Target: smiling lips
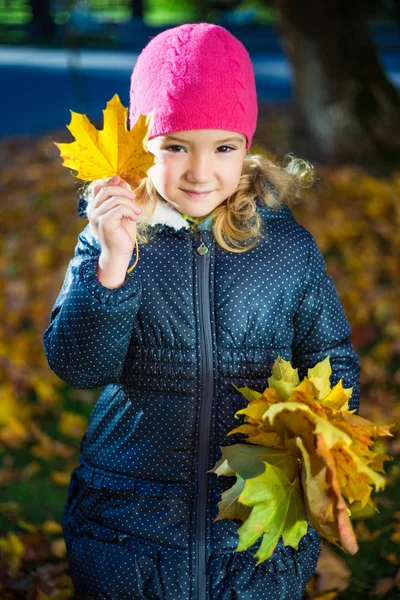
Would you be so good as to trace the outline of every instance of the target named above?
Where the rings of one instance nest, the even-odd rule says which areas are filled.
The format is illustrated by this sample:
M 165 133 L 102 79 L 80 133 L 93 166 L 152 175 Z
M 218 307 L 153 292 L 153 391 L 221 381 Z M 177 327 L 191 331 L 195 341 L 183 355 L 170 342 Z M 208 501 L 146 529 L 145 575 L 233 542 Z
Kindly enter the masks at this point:
M 208 195 L 212 193 L 212 191 L 196 192 L 188 190 L 183 190 L 185 189 L 181 190 L 184 191 L 189 197 L 194 198 L 204 198 L 208 196 Z

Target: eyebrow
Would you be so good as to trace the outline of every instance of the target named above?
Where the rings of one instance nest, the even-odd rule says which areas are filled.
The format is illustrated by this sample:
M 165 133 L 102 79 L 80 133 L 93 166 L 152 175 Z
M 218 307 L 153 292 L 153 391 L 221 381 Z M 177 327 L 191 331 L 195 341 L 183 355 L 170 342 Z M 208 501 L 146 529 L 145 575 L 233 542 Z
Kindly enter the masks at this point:
M 245 141 L 241 138 L 235 137 L 232 137 L 217 141 L 214 143 L 218 144 L 221 144 L 233 141 L 241 142 Z M 177 141 L 183 143 L 189 144 L 191 143 L 187 140 L 182 139 L 174 136 L 165 136 L 165 141 L 170 141 L 172 140 Z

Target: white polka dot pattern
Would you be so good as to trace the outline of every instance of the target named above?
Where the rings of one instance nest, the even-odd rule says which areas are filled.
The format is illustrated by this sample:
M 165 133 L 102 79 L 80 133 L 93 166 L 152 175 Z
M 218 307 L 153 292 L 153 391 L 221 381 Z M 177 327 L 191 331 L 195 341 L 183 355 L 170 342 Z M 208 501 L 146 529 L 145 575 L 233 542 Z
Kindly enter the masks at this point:
M 263 220 L 263 236 L 258 246 L 240 255 L 223 250 L 215 242 L 211 229 L 200 231 L 209 249 L 208 293 L 209 323 L 203 323 L 200 279 L 199 233 L 162 224 L 154 225 L 154 238 L 140 248 L 140 260 L 121 287 L 109 291 L 95 277 L 100 246 L 87 226 L 81 234 L 43 338 L 50 367 L 58 376 L 79 389 L 104 387 L 91 413 L 87 431 L 80 445 L 80 465 L 73 471 L 63 518 L 63 528 L 68 550 L 68 560 L 76 592 L 93 598 L 119 600 L 142 598 L 175 600 L 299 600 L 315 570 L 320 550 L 320 537 L 310 525 L 297 550 L 284 546 L 281 538 L 270 559 L 256 567 L 254 554 L 261 542 L 261 537 L 248 551 L 236 553 L 240 520 L 216 520 L 221 493 L 233 484 L 235 479 L 208 474 L 205 543 L 207 598 L 195 596 L 196 505 L 201 403 L 205 401 L 203 384 L 212 381 L 208 469 L 221 457 L 220 447 L 245 440 L 242 434 L 227 437 L 228 431 L 239 425 L 233 414 L 247 403 L 231 384 L 263 391 L 278 353 L 298 368 L 300 376 L 330 353 L 333 384 L 342 379 L 345 387 L 355 387 L 349 408 L 358 408 L 360 361 L 350 341 L 351 329 L 314 237 L 296 222 L 286 204 L 279 211 L 259 205 L 258 210 Z M 204 371 L 203 352 L 209 352 L 210 362 Z M 201 327 L 207 327 L 209 337 L 204 339 Z
M 119 288 L 112 290 L 101 285 L 97 278 L 96 273 L 100 246 L 88 227 L 79 235 L 74 257 L 69 264 L 63 285 L 50 316 L 50 324 L 43 336 L 44 344 L 50 367 L 62 379 L 79 389 L 88 389 L 106 385 L 115 381 L 122 367 L 129 342 L 129 326 L 132 327 L 140 301 L 141 284 L 137 272 L 133 271 L 127 275 L 125 283 Z

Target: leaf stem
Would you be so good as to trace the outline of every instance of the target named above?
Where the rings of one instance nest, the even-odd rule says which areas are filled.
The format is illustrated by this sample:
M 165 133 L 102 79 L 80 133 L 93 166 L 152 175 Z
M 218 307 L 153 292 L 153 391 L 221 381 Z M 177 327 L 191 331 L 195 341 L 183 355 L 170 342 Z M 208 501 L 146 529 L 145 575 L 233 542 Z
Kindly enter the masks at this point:
M 136 254 L 136 259 L 133 265 L 128 269 L 127 268 L 127 273 L 129 273 L 133 270 L 137 263 L 139 258 L 139 250 L 137 238 L 137 235 L 135 235 Z

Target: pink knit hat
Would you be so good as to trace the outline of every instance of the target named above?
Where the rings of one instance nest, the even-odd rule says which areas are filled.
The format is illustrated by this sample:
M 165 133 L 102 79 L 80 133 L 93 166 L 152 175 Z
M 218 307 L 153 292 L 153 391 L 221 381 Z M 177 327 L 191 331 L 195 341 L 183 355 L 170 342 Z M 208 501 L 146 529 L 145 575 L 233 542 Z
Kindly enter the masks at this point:
M 139 55 L 131 76 L 129 117 L 130 129 L 134 126 L 140 114 L 148 115 L 155 107 L 154 122 L 149 134 L 149 139 L 172 132 L 197 129 L 218 129 L 241 133 L 247 137 L 246 149 L 249 149 L 256 127 L 258 108 L 254 73 L 249 54 L 241 42 L 223 27 L 208 23 L 193 23 L 171 28 L 154 37 Z

